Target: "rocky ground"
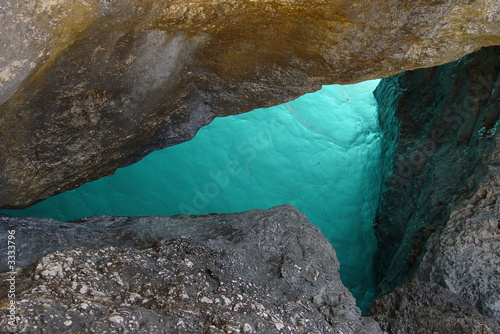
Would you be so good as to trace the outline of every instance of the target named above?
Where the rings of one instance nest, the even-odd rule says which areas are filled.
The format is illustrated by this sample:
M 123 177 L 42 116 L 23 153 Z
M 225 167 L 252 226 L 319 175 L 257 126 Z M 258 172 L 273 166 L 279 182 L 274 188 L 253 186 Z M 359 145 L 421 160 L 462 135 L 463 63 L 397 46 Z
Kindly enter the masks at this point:
M 19 272 L 16 279 L 17 327 L 8 326 L 7 274 L 2 274 L 0 331 L 8 333 L 288 333 L 381 333 L 377 323 L 370 318 L 362 318 L 353 297 L 342 284 L 338 272 L 339 264 L 332 247 L 318 229 L 308 222 L 304 215 L 291 206 L 280 206 L 267 210 L 254 210 L 238 214 L 217 214 L 202 216 L 153 217 L 149 218 L 96 217 L 91 220 L 65 223 L 35 219 L 1 218 L 2 236 L 7 235 L 6 229 L 16 229 L 18 243 L 27 246 L 18 253 L 18 257 L 36 261 Z M 45 227 L 52 226 L 47 234 L 41 233 Z
M 16 273 L 17 328 L 8 326 L 8 267 L 1 267 L 0 312 L 5 315 L 0 322 L 0 331 L 8 333 L 303 333 L 380 333 L 398 334 L 427 333 L 500 333 L 498 322 L 498 203 L 498 151 L 500 140 L 496 139 L 497 149 L 492 156 L 489 172 L 476 194 L 453 212 L 447 226 L 432 235 L 426 247 L 426 252 L 417 276 L 421 280 L 413 280 L 375 301 L 371 309 L 371 317 L 362 317 L 352 296 L 342 284 L 338 274 L 339 265 L 334 250 L 318 229 L 308 222 L 304 215 L 290 205 L 232 214 L 216 214 L 199 216 L 141 217 L 99 216 L 71 222 L 61 222 L 40 218 L 0 217 L 1 243 L 7 243 L 8 230 L 16 230 L 18 265 L 24 268 Z

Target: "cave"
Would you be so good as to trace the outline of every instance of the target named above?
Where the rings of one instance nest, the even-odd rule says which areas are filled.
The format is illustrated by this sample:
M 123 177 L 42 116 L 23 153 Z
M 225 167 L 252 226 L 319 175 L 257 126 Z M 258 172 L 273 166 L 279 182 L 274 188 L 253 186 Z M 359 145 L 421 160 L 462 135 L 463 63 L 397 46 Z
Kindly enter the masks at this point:
M 253 1 L 173 2 L 127 0 L 74 2 L 65 0 L 15 4 L 9 1 L 2 8 L 4 54 L 0 60 L 0 240 L 5 246 L 0 251 L 0 331 L 54 333 L 474 333 L 500 333 L 500 231 L 499 226 L 500 126 L 500 4 L 494 1 L 394 2 Z

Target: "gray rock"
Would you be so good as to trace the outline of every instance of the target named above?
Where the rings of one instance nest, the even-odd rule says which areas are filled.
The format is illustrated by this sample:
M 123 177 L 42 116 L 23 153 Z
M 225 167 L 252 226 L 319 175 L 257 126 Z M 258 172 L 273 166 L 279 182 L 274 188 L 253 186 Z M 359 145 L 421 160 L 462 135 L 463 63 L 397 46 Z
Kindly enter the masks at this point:
M 2 23 L 0 66 L 0 202 L 0 208 L 24 208 L 53 195 L 113 173 L 119 167 L 134 163 L 152 151 L 191 139 L 198 129 L 216 117 L 236 114 L 285 102 L 320 88 L 322 84 L 349 83 L 388 76 L 406 70 L 437 65 L 453 61 L 484 46 L 500 44 L 500 4 L 497 0 L 402 1 L 398 0 L 354 1 L 295 0 L 285 1 L 197 0 L 193 1 L 121 0 L 50 0 L 30 1 L 3 0 L 0 4 L 0 19 Z
M 380 281 L 379 296 L 407 282 L 415 275 L 428 239 L 437 228 L 445 224 L 454 205 L 469 197 L 478 189 L 479 183 L 487 171 L 488 157 L 494 146 L 494 138 L 497 130 L 500 110 L 500 46 L 483 49 L 456 62 L 434 68 L 417 70 L 383 80 L 374 93 L 379 103 L 380 124 L 384 132 L 384 187 L 377 215 L 376 234 L 379 248 L 375 266 Z
M 381 333 L 376 322 L 368 318 L 362 318 L 353 297 L 342 284 L 338 273 L 339 265 L 334 250 L 318 229 L 308 222 L 306 217 L 293 207 L 286 205 L 264 210 L 254 210 L 237 214 L 218 214 L 199 216 L 151 217 L 135 218 L 99 216 L 86 221 L 59 223 L 42 219 L 20 219 L 16 228 L 17 218 L 2 217 L 2 236 L 10 229 L 16 229 L 16 241 L 19 248 L 18 259 L 24 264 L 38 257 L 42 257 L 18 273 L 16 278 L 17 326 L 14 330 L 8 326 L 7 309 L 0 309 L 0 332 L 56 333 L 341 333 Z M 8 302 L 6 277 L 10 273 L 4 273 L 1 280 L 0 305 Z M 41 233 L 46 226 L 48 233 Z
M 488 174 L 481 183 L 478 191 L 469 199 L 456 208 L 451 214 L 446 226 L 433 235 L 426 246 L 426 251 L 416 276 L 421 280 L 432 281 L 448 289 L 466 299 L 484 315 L 490 317 L 500 325 L 500 136 L 497 136 L 495 149 L 489 167 Z
M 488 333 L 495 334 L 500 333 L 500 328 L 490 319 L 479 314 L 477 310 L 464 299 L 444 288 L 430 282 L 421 282 L 417 280 L 412 281 L 375 301 L 371 309 L 371 313 L 374 319 L 378 321 L 382 329 L 390 334 L 426 334 L 430 333 L 447 334 L 484 334 Z

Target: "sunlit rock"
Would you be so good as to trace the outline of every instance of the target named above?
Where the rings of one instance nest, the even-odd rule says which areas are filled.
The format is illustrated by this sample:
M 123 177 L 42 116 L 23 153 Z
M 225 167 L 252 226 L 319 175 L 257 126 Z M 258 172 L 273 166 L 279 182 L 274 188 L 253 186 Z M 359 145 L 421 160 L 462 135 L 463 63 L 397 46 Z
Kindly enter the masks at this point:
M 2 22 L 0 74 L 0 208 L 21 208 L 114 172 L 117 168 L 137 161 L 152 151 L 191 139 L 197 130 L 215 117 L 236 114 L 285 102 L 320 88 L 322 84 L 349 83 L 384 77 L 407 70 L 447 63 L 482 47 L 500 43 L 499 2 L 495 0 L 465 1 L 347 1 L 302 0 L 286 1 L 183 1 L 133 0 L 99 1 L 62 0 L 26 1 L 7 0 L 2 3 L 0 18 Z

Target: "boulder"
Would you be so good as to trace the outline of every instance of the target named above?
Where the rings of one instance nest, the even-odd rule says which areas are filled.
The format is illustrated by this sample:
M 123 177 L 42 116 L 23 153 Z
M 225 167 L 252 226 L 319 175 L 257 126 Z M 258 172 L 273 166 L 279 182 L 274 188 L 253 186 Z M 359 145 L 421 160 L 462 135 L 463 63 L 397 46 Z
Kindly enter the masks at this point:
M 302 213 L 287 204 L 266 210 L 254 210 L 242 213 L 195 216 L 153 217 L 119 217 L 101 216 L 73 222 L 59 222 L 42 219 L 1 217 L 1 235 L 5 240 L 8 230 L 15 230 L 19 262 L 24 268 L 16 273 L 16 328 L 9 326 L 8 308 L 0 308 L 0 332 L 72 333 L 273 333 L 382 333 L 372 318 L 363 318 L 351 294 L 343 285 L 338 274 L 339 264 L 332 246 L 316 227 L 312 225 Z M 1 273 L 0 305 L 10 305 L 7 293 L 11 272 Z

